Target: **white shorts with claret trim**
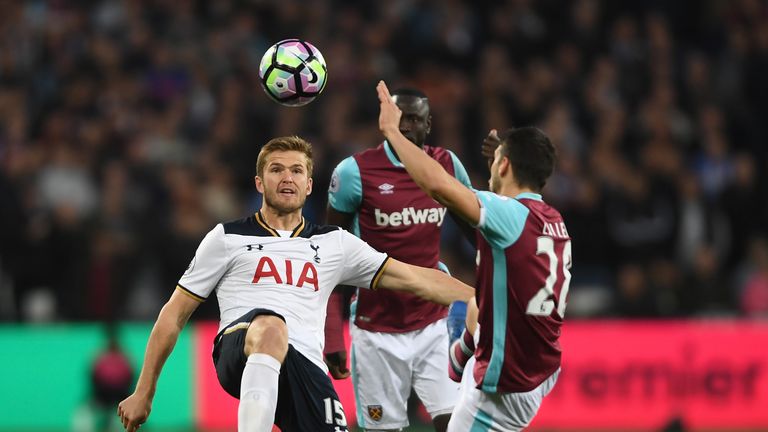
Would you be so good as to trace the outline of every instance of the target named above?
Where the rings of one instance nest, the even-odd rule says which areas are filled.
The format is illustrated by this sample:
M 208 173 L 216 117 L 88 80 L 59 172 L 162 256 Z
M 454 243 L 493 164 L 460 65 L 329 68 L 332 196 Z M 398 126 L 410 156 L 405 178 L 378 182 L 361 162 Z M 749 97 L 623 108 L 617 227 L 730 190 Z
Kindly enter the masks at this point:
M 518 393 L 487 393 L 476 388 L 473 372 L 475 361 L 473 356 L 466 364 L 462 378 L 462 386 L 461 397 L 453 413 L 447 431 L 452 432 L 483 431 L 504 432 L 519 431 L 526 427 L 533 419 L 538 411 L 543 399 L 551 390 L 554 386 L 560 373 L 560 368 L 535 389 L 528 392 Z
M 439 415 L 451 413 L 459 397 L 460 384 L 452 381 L 448 376 L 448 336 L 444 318 L 420 330 L 404 333 L 384 333 L 365 331 L 350 323 L 352 340 L 351 357 L 351 366 L 357 409 L 358 427 L 372 430 L 405 428 L 409 425 L 407 413 L 407 402 L 412 387 L 433 419 Z

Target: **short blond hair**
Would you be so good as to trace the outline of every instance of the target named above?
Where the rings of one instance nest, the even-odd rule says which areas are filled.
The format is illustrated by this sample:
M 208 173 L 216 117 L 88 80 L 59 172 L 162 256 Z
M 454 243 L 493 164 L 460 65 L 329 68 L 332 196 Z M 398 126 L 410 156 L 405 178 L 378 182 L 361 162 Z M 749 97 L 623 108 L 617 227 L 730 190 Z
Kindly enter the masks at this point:
M 298 136 L 288 136 L 275 138 L 271 140 L 263 146 L 259 153 L 257 160 L 257 175 L 262 178 L 268 155 L 276 151 L 297 151 L 303 153 L 306 157 L 306 166 L 309 178 L 313 171 L 312 148 L 311 144 Z

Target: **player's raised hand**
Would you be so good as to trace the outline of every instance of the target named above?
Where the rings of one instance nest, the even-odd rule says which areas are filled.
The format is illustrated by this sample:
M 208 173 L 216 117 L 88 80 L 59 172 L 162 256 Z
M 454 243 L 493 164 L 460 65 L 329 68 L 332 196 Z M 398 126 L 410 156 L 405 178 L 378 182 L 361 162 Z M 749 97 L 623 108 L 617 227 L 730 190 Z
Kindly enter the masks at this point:
M 325 362 L 328 367 L 332 377 L 338 380 L 347 378 L 350 376 L 350 372 L 347 366 L 347 355 L 346 351 L 338 351 L 340 352 L 326 353 L 324 357 Z
M 377 90 L 380 105 L 379 126 L 380 130 L 386 137 L 388 133 L 399 131 L 400 118 L 402 113 L 393 100 L 391 95 L 384 81 L 378 81 Z
M 481 150 L 481 154 L 488 160 L 489 169 L 492 164 L 495 156 L 495 151 L 501 142 L 496 129 L 492 129 L 489 133 L 487 137 L 484 138 Z
M 134 393 L 119 404 L 117 411 L 123 425 L 127 432 L 136 432 L 142 424 L 146 421 L 151 411 L 151 399 Z

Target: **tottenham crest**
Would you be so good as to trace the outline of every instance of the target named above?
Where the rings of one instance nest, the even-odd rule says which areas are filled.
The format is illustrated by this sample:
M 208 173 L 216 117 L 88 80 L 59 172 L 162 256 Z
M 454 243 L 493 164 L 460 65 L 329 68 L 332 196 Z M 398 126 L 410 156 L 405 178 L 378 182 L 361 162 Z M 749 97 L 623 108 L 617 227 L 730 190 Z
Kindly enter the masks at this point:
M 314 245 L 310 239 L 310 247 L 315 253 L 314 258 L 313 258 L 315 262 L 319 264 L 321 261 L 321 259 L 318 254 L 319 246 Z
M 383 413 L 383 409 L 381 405 L 368 405 L 367 408 L 368 414 L 370 418 L 374 421 L 379 421 L 382 419 Z

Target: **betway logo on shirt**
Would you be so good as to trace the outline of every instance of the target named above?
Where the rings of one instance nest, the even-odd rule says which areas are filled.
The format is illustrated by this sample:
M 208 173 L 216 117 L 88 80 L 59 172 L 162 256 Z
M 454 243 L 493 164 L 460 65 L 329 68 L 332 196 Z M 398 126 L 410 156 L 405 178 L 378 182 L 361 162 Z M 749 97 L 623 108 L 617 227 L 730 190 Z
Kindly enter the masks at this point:
M 442 225 L 447 209 L 442 208 L 415 209 L 412 207 L 408 207 L 399 212 L 385 213 L 380 211 L 380 209 L 375 209 L 374 214 L 377 226 L 394 226 L 430 223 L 436 223 L 438 227 Z

